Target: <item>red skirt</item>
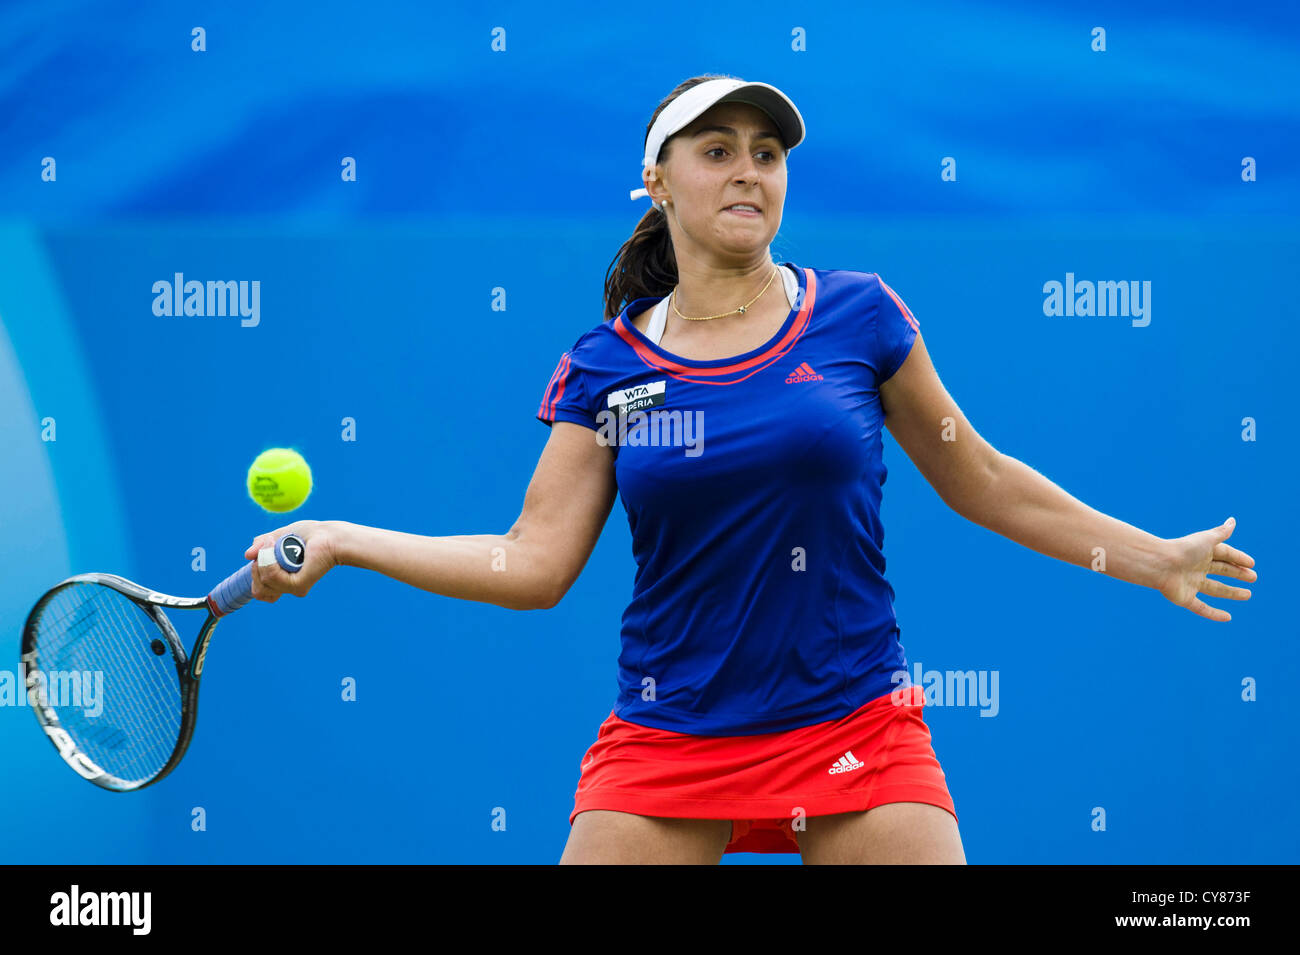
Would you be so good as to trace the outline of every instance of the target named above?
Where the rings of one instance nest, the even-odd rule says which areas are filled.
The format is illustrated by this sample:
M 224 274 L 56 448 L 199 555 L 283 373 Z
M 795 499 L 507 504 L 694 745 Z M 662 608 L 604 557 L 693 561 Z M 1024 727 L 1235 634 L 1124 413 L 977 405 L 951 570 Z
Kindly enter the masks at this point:
M 611 713 L 601 726 L 596 741 L 584 755 L 570 823 L 582 812 L 601 808 L 648 816 L 731 820 L 732 836 L 724 852 L 798 853 L 798 834 L 806 817 L 867 810 L 892 802 L 919 802 L 941 807 L 956 817 L 955 808 L 923 718 L 924 688 L 914 685 L 876 698 L 845 717 L 787 731 L 750 736 L 712 737 L 682 734 L 626 722 Z

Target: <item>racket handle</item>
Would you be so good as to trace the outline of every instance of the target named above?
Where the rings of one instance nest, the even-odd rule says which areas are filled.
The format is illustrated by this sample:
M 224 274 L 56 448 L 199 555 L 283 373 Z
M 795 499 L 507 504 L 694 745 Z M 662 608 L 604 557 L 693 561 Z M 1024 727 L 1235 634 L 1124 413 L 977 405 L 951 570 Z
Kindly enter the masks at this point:
M 252 561 L 220 583 L 208 596 L 209 607 L 215 617 L 221 617 L 246 605 L 252 598 Z M 275 544 L 274 551 L 277 562 L 287 573 L 295 573 L 302 568 L 305 558 L 305 543 L 296 534 L 282 536 Z

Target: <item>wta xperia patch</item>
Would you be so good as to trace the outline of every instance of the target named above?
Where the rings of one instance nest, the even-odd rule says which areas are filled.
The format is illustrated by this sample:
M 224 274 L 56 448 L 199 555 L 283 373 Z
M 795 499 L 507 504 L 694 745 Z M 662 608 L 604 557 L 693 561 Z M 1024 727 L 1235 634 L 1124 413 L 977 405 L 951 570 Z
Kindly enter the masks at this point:
M 607 397 L 607 407 L 616 411 L 621 415 L 663 405 L 666 397 L 666 380 L 661 380 L 609 393 Z

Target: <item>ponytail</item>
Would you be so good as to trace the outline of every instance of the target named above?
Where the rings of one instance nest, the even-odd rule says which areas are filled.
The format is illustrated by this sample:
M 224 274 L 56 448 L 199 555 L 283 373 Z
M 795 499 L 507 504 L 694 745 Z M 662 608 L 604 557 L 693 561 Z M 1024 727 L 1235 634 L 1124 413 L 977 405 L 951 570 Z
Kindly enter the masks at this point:
M 642 218 L 631 236 L 622 246 L 607 270 L 605 282 L 605 320 L 618 315 L 631 302 L 639 298 L 667 296 L 678 283 L 678 269 L 665 212 L 653 205 Z M 707 74 L 693 77 L 681 83 L 659 104 L 646 127 L 646 142 L 655 121 L 663 110 L 680 95 L 700 83 L 719 78 L 739 78 L 724 74 Z M 661 147 L 658 159 L 661 163 L 668 158 L 672 136 Z
M 665 213 L 653 205 L 641 219 L 631 237 L 623 244 L 608 271 L 605 282 L 605 318 L 609 319 L 619 314 L 630 302 L 643 297 L 664 297 L 678 284 L 677 264 Z

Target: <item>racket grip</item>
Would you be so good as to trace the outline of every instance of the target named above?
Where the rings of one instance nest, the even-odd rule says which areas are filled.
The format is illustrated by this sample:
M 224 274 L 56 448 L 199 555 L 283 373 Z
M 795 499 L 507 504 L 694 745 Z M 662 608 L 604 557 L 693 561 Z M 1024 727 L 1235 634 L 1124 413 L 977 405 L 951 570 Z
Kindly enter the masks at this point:
M 252 565 L 251 561 L 220 583 L 208 596 L 209 607 L 216 617 L 223 616 L 246 605 L 252 598 Z M 305 558 L 305 544 L 296 534 L 282 536 L 275 544 L 274 551 L 277 562 L 287 573 L 295 573 L 302 568 Z

